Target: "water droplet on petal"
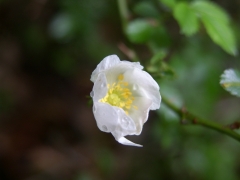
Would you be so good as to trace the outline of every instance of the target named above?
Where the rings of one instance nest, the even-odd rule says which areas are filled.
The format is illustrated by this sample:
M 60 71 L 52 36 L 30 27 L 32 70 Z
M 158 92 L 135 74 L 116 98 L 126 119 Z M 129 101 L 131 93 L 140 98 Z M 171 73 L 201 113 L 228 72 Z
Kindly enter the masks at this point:
M 116 116 L 117 116 L 117 112 L 113 111 L 113 115 Z
M 116 115 L 120 114 L 121 110 L 120 112 L 120 109 L 117 108 L 115 111 Z
M 90 94 L 91 97 L 95 96 L 94 95 L 94 91 L 91 91 Z
M 122 125 L 125 127 L 127 127 L 129 124 L 128 118 L 127 117 L 123 117 L 121 121 Z
M 133 90 L 136 91 L 138 87 L 136 84 L 133 84 Z
M 101 89 L 102 88 L 106 87 L 106 83 L 102 83 L 101 85 Z
M 108 131 L 108 129 L 104 124 L 102 127 L 103 132 L 104 131 Z
M 96 106 L 94 104 L 93 109 L 94 114 L 97 110 Z

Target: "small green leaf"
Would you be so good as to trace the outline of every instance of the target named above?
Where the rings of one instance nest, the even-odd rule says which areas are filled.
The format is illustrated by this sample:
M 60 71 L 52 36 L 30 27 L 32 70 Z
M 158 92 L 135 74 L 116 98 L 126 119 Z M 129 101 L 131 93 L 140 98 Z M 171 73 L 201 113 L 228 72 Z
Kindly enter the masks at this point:
M 194 10 L 194 9 L 191 8 L 188 3 L 182 2 L 180 3 L 179 3 L 175 6 L 173 14 L 175 18 L 178 22 L 181 28 L 181 32 L 188 36 L 190 36 L 197 32 L 199 28 L 199 21 L 197 15 Z
M 155 54 L 154 54 L 152 58 L 150 60 L 150 64 L 153 65 L 157 64 L 158 63 L 163 60 L 166 56 L 167 54 L 166 50 L 160 50 Z
M 237 96 L 240 97 L 240 73 L 238 71 L 231 69 L 227 69 L 229 70 L 225 70 L 223 74 L 221 75 L 221 79 L 220 83 L 223 88 L 228 91 L 232 94 Z
M 234 34 L 229 24 L 229 18 L 225 11 L 215 4 L 205 1 L 197 1 L 192 4 L 192 8 L 194 9 L 196 13 L 201 19 L 206 29 L 208 34 L 213 41 L 220 46 L 227 52 L 232 55 L 237 55 L 236 39 Z
M 235 37 L 232 30 L 229 26 L 225 24 L 220 22 L 220 21 L 218 22 L 212 19 L 210 19 L 207 17 L 203 17 L 202 20 L 207 32 L 213 41 L 220 46 L 227 52 L 232 55 L 236 55 L 237 53 L 237 51 Z
M 140 19 L 136 20 L 135 20 L 129 23 L 126 29 L 126 33 L 130 41 L 134 43 L 142 43 L 146 42 L 151 38 L 153 31 L 154 27 L 146 20 Z
M 139 3 L 134 7 L 133 11 L 138 15 L 145 17 L 158 17 L 159 15 L 158 11 L 151 2 L 146 2 L 144 1 Z
M 162 62 L 165 57 L 166 57 L 167 53 L 165 50 L 158 50 L 158 52 L 154 54 L 152 58 L 150 59 L 149 63 L 150 64 L 146 67 L 149 72 L 154 73 L 160 74 L 163 73 L 159 71 L 161 71 Z

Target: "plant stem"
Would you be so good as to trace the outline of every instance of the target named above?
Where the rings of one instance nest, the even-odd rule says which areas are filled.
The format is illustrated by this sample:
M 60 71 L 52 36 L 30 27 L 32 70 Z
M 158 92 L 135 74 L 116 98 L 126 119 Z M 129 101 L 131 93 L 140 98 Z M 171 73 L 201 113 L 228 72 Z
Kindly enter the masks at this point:
M 118 0 L 118 4 L 120 16 L 122 24 L 122 29 L 124 34 L 126 35 L 126 29 L 128 22 L 129 16 L 128 7 L 127 9 L 127 4 L 126 0 Z M 128 47 L 123 44 L 120 44 L 120 50 L 128 57 L 133 61 L 138 63 L 139 59 L 137 55 L 132 49 Z
M 240 142 L 240 134 L 237 133 L 230 129 L 229 127 L 225 126 L 222 125 L 215 122 L 203 119 L 196 116 L 187 111 L 176 106 L 168 99 L 163 96 L 162 97 L 162 102 L 165 104 L 179 115 L 180 118 L 184 117 L 184 121 L 187 121 L 191 123 L 196 125 L 200 125 L 214 130 L 225 134 L 235 139 Z
M 123 32 L 125 33 L 126 28 L 128 21 L 129 15 L 128 11 L 127 4 L 126 0 L 118 0 L 118 4 L 120 16 L 122 22 Z

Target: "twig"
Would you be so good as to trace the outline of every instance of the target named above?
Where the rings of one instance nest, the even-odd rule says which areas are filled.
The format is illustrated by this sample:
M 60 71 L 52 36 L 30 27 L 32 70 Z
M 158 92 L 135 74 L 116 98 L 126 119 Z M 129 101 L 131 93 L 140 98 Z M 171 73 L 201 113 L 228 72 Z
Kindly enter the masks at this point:
M 126 0 L 118 0 L 118 4 L 120 16 L 122 23 L 123 31 L 125 34 L 126 27 L 128 22 L 129 16 L 128 7 L 127 9 L 127 4 Z
M 240 122 L 235 122 L 231 124 L 226 126 L 227 127 L 231 129 L 232 130 L 239 129 L 240 127 Z
M 118 46 L 119 49 L 130 59 L 135 62 L 138 62 L 139 60 L 139 59 L 136 54 L 135 51 L 134 51 L 126 46 L 124 43 L 119 43 Z
M 232 137 L 233 138 L 240 142 L 240 134 L 239 134 L 232 130 L 232 128 L 228 126 L 224 126 L 213 121 L 206 120 L 196 116 L 193 114 L 184 110 L 184 111 L 180 108 L 174 105 L 170 100 L 166 98 L 162 95 L 162 102 L 179 115 L 179 117 L 184 117 L 184 120 L 189 122 L 195 125 L 200 125 L 214 130 L 225 134 Z M 239 123 L 238 125 L 240 125 Z

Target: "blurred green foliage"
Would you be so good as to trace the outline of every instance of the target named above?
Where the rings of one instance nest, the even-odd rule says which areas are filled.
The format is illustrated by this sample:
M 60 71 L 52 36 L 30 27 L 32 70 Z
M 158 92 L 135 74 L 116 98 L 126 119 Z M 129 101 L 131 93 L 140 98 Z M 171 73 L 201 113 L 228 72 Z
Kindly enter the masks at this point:
M 128 24 L 126 31 L 126 32 L 131 42 L 136 43 L 144 43 L 148 41 L 151 37 L 153 33 L 153 28 L 150 24 L 150 23 L 145 20 L 135 20 Z
M 174 16 L 180 24 L 182 33 L 187 35 L 188 36 L 195 34 L 198 31 L 199 27 L 199 22 L 198 17 L 194 10 L 188 3 L 182 2 L 177 4 L 174 9 Z
M 238 53 L 240 38 L 240 5 L 238 1 L 216 0 L 212 1 L 208 0 L 127 0 L 128 21 L 125 31 L 122 31 L 121 19 L 118 7 L 117 1 L 107 0 L 97 0 L 23 1 L 14 0 L 8 1 L 1 0 L 0 5 L 0 141 L 0 179 L 57 179 L 61 180 L 130 179 L 155 179 L 238 180 L 240 176 L 240 158 L 238 154 L 240 146 L 238 142 L 227 136 L 202 127 L 186 123 L 184 117 L 180 117 L 163 103 L 157 112 L 151 113 L 149 119 L 145 125 L 141 136 L 133 137 L 135 142 L 145 144 L 143 148 L 128 147 L 117 144 L 110 134 L 100 132 L 97 128 L 90 108 L 87 104 L 87 98 L 92 88 L 92 84 L 89 79 L 92 71 L 105 56 L 116 53 L 122 59 L 129 59 L 126 48 L 134 49 L 145 68 L 155 79 L 159 83 L 161 94 L 167 97 L 179 107 L 183 107 L 200 117 L 226 125 L 240 121 L 240 102 L 238 97 L 233 96 L 224 90 L 219 83 L 221 74 L 227 69 L 232 68 L 239 72 L 240 64 Z M 121 44 L 125 45 L 125 49 L 119 48 Z M 240 90 L 233 88 L 233 92 Z

